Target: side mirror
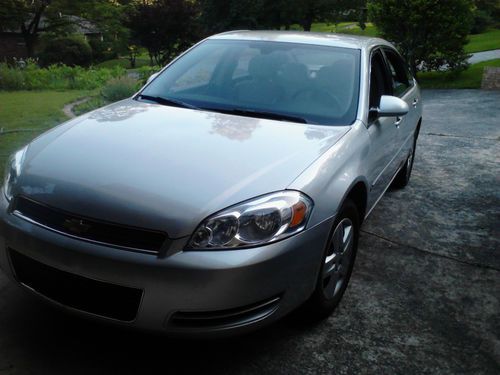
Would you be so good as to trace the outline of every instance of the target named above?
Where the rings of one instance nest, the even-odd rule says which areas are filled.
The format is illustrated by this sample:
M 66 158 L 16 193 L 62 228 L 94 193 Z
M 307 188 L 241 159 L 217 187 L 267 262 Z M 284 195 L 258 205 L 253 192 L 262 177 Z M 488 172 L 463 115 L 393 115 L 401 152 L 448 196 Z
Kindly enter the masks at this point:
M 377 117 L 389 117 L 402 116 L 407 114 L 409 110 L 408 104 L 403 100 L 395 96 L 383 95 L 381 98 L 379 108 L 374 108 L 370 109 L 370 112 L 375 113 Z
M 146 84 L 148 84 L 153 80 L 159 75 L 159 72 L 152 74 L 147 80 Z

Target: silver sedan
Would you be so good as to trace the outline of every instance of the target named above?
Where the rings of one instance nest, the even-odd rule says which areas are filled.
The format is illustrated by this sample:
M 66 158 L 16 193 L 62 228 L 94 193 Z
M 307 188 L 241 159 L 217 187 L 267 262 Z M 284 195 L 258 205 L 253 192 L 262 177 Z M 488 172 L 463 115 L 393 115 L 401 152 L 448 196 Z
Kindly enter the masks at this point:
M 43 134 L 10 157 L 0 199 L 0 264 L 4 272 L 25 289 L 69 311 L 118 324 L 175 334 L 202 334 L 223 335 L 255 329 L 276 320 L 300 306 L 308 316 L 318 319 L 328 316 L 339 303 L 347 287 L 355 260 L 360 226 L 390 185 L 402 188 L 409 182 L 422 114 L 419 87 L 398 51 L 383 39 L 295 32 L 241 32 L 217 34 L 198 43 L 164 68 L 133 97 L 73 119 Z

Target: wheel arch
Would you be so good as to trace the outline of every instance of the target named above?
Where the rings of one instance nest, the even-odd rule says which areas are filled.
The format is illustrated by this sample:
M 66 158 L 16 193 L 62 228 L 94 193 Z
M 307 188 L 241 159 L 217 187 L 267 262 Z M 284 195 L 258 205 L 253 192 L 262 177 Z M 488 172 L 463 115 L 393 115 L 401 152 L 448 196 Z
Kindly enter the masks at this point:
M 343 206 L 346 200 L 351 199 L 356 206 L 359 214 L 360 224 L 362 224 L 364 220 L 366 214 L 368 199 L 368 192 L 367 183 L 360 178 L 352 183 L 343 198 L 339 207 Z

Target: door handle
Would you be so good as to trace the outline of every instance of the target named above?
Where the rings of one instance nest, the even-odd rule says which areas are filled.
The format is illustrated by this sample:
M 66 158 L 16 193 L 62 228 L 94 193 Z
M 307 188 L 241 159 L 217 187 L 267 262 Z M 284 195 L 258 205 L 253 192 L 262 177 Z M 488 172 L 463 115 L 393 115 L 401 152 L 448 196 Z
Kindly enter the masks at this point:
M 414 98 L 413 103 L 412 101 L 412 105 L 415 109 L 416 108 L 419 101 L 419 100 L 418 98 Z
M 395 120 L 394 125 L 396 125 L 396 127 L 400 127 L 399 126 L 402 120 L 402 117 L 397 116 L 399 117 L 396 118 L 396 122 Z

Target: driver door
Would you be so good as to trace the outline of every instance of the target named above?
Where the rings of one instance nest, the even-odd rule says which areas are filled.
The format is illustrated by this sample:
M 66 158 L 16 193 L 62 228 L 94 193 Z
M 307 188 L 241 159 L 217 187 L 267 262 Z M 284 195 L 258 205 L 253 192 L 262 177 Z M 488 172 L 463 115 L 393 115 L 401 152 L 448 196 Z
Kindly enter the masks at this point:
M 367 159 L 369 162 L 369 168 L 367 176 L 370 184 L 370 190 L 368 207 L 372 207 L 381 196 L 386 189 L 394 175 L 396 166 L 395 156 L 397 151 L 399 118 L 393 117 L 377 117 L 374 113 L 370 113 L 368 120 L 368 131 L 370 139 L 370 151 Z M 380 104 L 381 95 L 392 95 L 392 85 L 384 57 L 380 49 L 376 49 L 371 55 L 370 74 L 370 83 L 369 104 L 370 108 L 378 108 Z

